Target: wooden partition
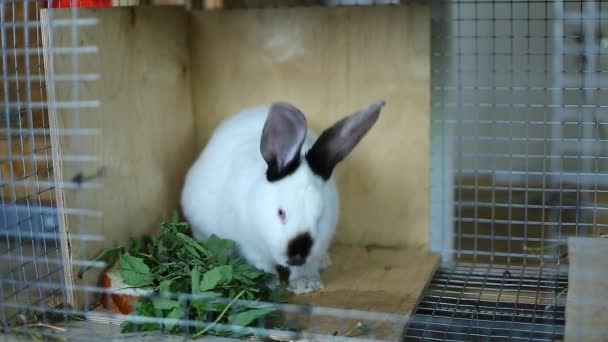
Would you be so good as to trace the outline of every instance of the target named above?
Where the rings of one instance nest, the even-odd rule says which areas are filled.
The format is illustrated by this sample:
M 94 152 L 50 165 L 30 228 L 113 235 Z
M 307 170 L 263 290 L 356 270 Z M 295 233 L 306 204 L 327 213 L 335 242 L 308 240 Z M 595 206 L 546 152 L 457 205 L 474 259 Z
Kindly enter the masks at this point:
M 82 261 L 92 258 L 103 248 L 119 244 L 125 245 L 130 237 L 137 237 L 150 232 L 178 206 L 178 197 L 184 175 L 194 156 L 194 134 L 191 105 L 190 78 L 190 64 L 186 30 L 187 12 L 178 8 L 108 8 L 79 10 L 79 18 L 97 18 L 100 22 L 95 26 L 81 27 L 78 31 L 79 46 L 97 46 L 98 53 L 78 55 L 78 73 L 99 73 L 99 81 L 79 83 L 77 101 L 100 101 L 100 107 L 79 109 L 59 108 L 51 113 L 51 125 L 53 129 L 98 129 L 101 133 L 97 136 L 54 133 L 54 166 L 58 190 L 58 202 L 65 208 L 62 225 L 73 237 L 70 242 L 70 259 Z M 70 74 L 74 61 L 71 55 L 46 57 L 47 73 Z M 74 88 L 71 82 L 49 82 L 49 101 L 71 101 Z M 56 27 L 46 32 L 52 33 L 54 47 L 71 47 L 72 34 L 69 27 Z M 74 189 L 73 179 L 80 173 L 84 176 L 100 175 L 83 184 L 84 189 Z M 81 284 L 94 285 L 100 272 L 91 271 Z M 68 10 L 53 10 L 53 19 L 69 18 L 72 13 Z M 81 235 L 102 236 L 102 241 L 85 240 Z M 81 219 L 77 209 L 89 210 Z M 74 271 L 81 266 L 74 265 Z

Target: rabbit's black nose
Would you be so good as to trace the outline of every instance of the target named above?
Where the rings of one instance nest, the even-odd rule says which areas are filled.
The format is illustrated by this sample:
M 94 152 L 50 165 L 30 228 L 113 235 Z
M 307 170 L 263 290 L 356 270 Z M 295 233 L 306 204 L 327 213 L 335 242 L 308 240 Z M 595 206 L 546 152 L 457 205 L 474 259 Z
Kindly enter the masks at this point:
M 300 266 L 304 264 L 306 260 L 309 255 L 311 248 L 313 244 L 313 240 L 309 233 L 304 233 L 297 236 L 290 241 L 288 245 L 288 249 L 287 253 L 288 259 L 287 263 L 291 266 Z
M 297 255 L 293 257 L 288 259 L 287 264 L 290 266 L 302 266 L 305 262 L 305 258 L 304 258 L 299 255 Z

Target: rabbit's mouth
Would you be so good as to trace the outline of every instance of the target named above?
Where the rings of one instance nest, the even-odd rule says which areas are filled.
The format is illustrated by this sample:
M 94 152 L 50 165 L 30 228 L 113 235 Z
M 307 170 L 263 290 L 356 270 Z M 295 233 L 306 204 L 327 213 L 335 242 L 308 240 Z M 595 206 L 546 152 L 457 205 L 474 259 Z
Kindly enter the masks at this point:
M 293 257 L 289 259 L 288 258 L 287 264 L 290 266 L 301 266 L 305 264 L 306 260 L 306 258 L 301 256 L 302 255 L 297 255 Z

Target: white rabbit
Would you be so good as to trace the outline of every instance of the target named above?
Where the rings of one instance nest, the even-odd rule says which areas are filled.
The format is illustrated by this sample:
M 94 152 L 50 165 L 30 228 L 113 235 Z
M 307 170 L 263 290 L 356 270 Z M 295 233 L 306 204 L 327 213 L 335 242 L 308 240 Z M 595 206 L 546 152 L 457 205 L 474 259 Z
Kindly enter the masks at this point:
M 293 105 L 283 102 L 246 109 L 226 119 L 215 129 L 206 146 L 187 174 L 181 196 L 181 204 L 184 216 L 191 225 L 195 239 L 206 239 L 212 234 L 235 241 L 238 253 L 254 266 L 276 275 L 279 266 L 289 269 L 289 291 L 296 293 L 306 293 L 322 288 L 320 270 L 329 266 L 331 262 L 327 253 L 334 234 L 339 212 L 339 197 L 333 174 L 334 167 L 346 157 L 375 123 L 385 102 L 379 101 L 342 119 L 318 136 L 308 128 L 305 116 Z

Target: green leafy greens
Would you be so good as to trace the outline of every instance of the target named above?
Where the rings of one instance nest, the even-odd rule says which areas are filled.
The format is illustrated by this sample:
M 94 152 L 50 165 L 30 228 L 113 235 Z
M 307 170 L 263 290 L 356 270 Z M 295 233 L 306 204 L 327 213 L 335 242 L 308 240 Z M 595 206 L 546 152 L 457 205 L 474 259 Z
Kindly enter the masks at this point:
M 205 241 L 197 241 L 188 236 L 189 225 L 185 222 L 179 222 L 175 214 L 171 223 L 162 223 L 162 234 L 157 237 L 147 237 L 139 240 L 131 239 L 129 248 L 113 247 L 101 252 L 94 261 L 106 260 L 112 264 L 117 257 L 119 261 L 118 270 L 125 283 L 131 286 L 149 288 L 154 291 L 154 295 L 139 298 L 133 302 L 134 310 L 128 317 L 148 317 L 165 319 L 145 322 L 128 319 L 122 325 L 123 332 L 157 330 L 196 337 L 207 334 L 235 337 L 243 335 L 231 331 L 211 329 L 217 323 L 244 326 L 250 326 L 262 318 L 276 325 L 279 317 L 272 306 L 264 303 L 258 303 L 250 305 L 233 305 L 238 298 L 256 302 L 286 302 L 286 292 L 283 284 L 271 289 L 267 284 L 274 276 L 258 269 L 232 253 L 235 242 L 213 235 Z M 208 323 L 208 326 L 177 325 L 179 319 L 186 319 Z M 205 296 L 200 299 L 178 297 L 179 293 Z M 79 277 L 91 267 L 87 266 L 79 272 Z M 216 300 L 221 297 L 228 300 Z

